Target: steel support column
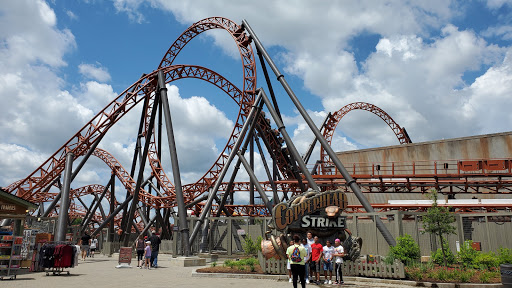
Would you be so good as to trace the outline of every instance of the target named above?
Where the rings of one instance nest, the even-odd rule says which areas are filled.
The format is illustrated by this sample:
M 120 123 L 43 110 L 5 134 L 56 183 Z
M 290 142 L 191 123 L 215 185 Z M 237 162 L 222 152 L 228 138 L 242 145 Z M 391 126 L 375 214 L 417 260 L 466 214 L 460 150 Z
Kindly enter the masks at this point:
M 251 37 L 258 51 L 259 50 L 271 68 L 294 104 L 320 143 L 344 178 L 346 182 L 367 212 L 374 212 L 373 208 L 369 202 L 362 193 L 359 187 L 353 178 L 352 178 L 328 143 L 314 123 L 284 78 L 275 64 L 246 20 L 243 20 L 243 26 Z M 379 217 L 376 217 L 376 225 L 388 244 L 391 246 L 395 246 L 396 242 L 389 231 L 385 226 Z
M 200 230 L 206 216 L 211 208 L 212 204 L 217 192 L 232 161 L 234 157 L 238 151 L 249 127 L 249 124 L 252 120 L 259 104 L 261 100 L 262 96 L 261 89 L 252 108 L 246 120 L 243 125 L 238 138 L 235 143 L 231 152 L 227 159 L 225 164 L 221 170 L 212 190 L 208 196 L 208 200 L 205 206 L 201 212 L 200 216 L 198 220 L 195 224 L 193 231 L 188 242 L 192 243 Z
M 60 213 L 59 213 L 55 238 L 55 241 L 65 241 L 66 237 L 68 217 L 69 208 L 70 200 L 70 189 L 72 169 L 73 162 L 74 158 L 74 154 L 72 152 L 68 152 L 66 155 L 65 169 L 64 180 L 63 186 L 60 194 L 62 195 L 60 205 Z
M 135 188 L 133 195 L 133 199 L 128 214 L 126 224 L 127 222 L 126 229 L 124 233 L 125 238 L 124 239 L 123 244 L 126 248 L 129 244 L 129 236 L 131 232 L 131 223 L 133 219 L 136 207 L 139 201 L 139 196 L 141 185 L 143 181 L 144 170 L 150 143 L 151 141 L 151 137 L 154 126 L 158 104 L 160 100 L 158 93 L 155 96 L 150 118 L 150 122 L 145 137 L 144 149 L 143 153 L 142 158 L 139 164 L 139 171 Z
M 176 200 L 178 205 L 179 227 L 182 238 L 184 256 L 190 256 L 190 249 L 188 241 L 189 239 L 189 232 L 186 212 L 180 174 L 178 158 L 177 154 L 170 110 L 164 73 L 160 70 L 158 73 L 158 89 L 161 97 L 166 127 L 169 149 L 173 173 L 173 177 L 175 188 Z

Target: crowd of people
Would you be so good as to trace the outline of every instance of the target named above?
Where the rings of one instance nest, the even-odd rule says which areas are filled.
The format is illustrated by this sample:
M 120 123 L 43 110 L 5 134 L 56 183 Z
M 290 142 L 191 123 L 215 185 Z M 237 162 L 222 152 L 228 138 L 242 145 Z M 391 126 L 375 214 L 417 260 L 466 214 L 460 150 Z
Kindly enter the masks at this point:
M 320 273 L 322 269 L 324 273 L 324 284 L 335 284 L 340 285 L 344 284 L 342 274 L 343 260 L 343 256 L 345 256 L 344 249 L 341 243 L 340 239 L 336 239 L 333 247 L 331 242 L 327 240 L 324 247 L 319 241 L 317 236 L 313 236 L 311 232 L 307 232 L 307 238 L 301 240 L 298 235 L 294 235 L 293 240 L 286 252 L 288 260 L 289 282 L 293 283 L 293 288 L 297 287 L 298 280 L 300 280 L 301 286 L 305 288 L 307 283 L 321 284 L 320 279 Z M 335 279 L 333 283 L 333 269 L 335 275 Z

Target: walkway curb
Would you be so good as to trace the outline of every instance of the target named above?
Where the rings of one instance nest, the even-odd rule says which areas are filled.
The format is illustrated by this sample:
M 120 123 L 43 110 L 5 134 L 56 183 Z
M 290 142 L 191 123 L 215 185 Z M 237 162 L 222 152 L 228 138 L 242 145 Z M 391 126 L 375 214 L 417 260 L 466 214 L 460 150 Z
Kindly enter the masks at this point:
M 348 276 L 343 276 L 345 281 L 364 283 L 376 283 L 385 284 L 406 285 L 412 287 L 427 287 L 450 288 L 475 288 L 479 287 L 492 288 L 500 288 L 504 286 L 500 283 L 487 284 L 479 283 L 441 283 L 423 282 L 419 282 L 408 280 L 399 280 L 389 279 L 371 278 Z M 247 279 L 260 279 L 280 281 L 285 281 L 289 278 L 285 275 L 250 274 L 219 273 L 204 273 L 193 271 L 191 277 L 210 278 L 224 278 Z

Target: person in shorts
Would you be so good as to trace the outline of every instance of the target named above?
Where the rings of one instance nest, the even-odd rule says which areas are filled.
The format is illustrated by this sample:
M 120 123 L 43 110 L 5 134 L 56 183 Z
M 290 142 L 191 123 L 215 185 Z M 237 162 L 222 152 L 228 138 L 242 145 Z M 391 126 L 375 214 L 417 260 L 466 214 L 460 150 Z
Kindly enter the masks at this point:
M 98 245 L 98 241 L 94 236 L 91 240 L 90 249 L 90 257 L 94 258 L 94 255 Z
M 316 283 L 319 284 L 320 282 L 320 264 L 323 248 L 322 244 L 319 243 L 319 239 L 317 235 L 314 238 L 314 242 L 311 246 L 311 260 L 310 266 L 311 270 L 311 274 L 312 276 L 314 271 L 316 278 Z
M 332 284 L 332 277 L 333 265 L 332 261 L 335 250 L 330 241 L 328 239 L 326 242 L 326 246 L 323 247 L 323 261 L 324 277 L 325 279 L 324 284 Z M 328 273 L 329 275 L 329 279 L 327 279 Z
M 151 269 L 151 263 L 150 263 L 152 251 L 151 250 L 151 242 L 149 241 L 147 241 L 145 242 L 146 246 L 144 250 L 145 252 L 145 266 L 147 269 Z M 139 268 L 142 269 L 142 266 Z
M 87 250 L 88 252 L 90 248 L 91 238 L 86 231 L 82 237 L 81 236 L 80 244 L 82 260 L 85 261 L 87 254 Z

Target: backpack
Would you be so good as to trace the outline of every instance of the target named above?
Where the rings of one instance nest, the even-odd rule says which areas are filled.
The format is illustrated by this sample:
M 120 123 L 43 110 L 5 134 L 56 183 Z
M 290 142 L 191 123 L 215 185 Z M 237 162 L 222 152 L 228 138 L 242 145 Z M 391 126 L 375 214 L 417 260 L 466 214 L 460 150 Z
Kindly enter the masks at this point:
M 295 246 L 295 247 L 290 257 L 291 262 L 293 262 L 297 263 L 302 261 L 302 258 L 300 256 L 299 246 Z

